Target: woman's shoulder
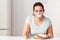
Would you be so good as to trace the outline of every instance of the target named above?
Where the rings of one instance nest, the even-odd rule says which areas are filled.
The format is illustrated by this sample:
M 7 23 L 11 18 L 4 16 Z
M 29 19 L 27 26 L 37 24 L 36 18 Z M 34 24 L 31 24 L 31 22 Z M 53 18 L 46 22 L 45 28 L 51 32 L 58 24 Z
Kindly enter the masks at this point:
M 51 18 L 45 17 L 45 22 L 49 24 L 50 25 L 52 25 L 52 23 L 50 19 Z
M 49 18 L 45 16 L 44 15 L 44 19 L 47 21 L 51 21 L 50 18 Z
M 34 17 L 32 16 L 27 16 L 27 19 L 32 19 Z
M 32 19 L 33 21 L 33 16 L 27 16 L 26 20 L 30 22 L 31 22 Z

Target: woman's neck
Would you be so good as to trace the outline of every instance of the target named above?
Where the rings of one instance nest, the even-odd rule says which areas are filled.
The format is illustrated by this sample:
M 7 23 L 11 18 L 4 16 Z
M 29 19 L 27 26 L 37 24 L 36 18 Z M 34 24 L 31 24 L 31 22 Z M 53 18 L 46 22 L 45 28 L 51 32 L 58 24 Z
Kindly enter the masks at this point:
M 35 16 L 35 20 L 39 21 L 43 21 L 44 17 L 45 16 L 43 16 L 39 18 Z

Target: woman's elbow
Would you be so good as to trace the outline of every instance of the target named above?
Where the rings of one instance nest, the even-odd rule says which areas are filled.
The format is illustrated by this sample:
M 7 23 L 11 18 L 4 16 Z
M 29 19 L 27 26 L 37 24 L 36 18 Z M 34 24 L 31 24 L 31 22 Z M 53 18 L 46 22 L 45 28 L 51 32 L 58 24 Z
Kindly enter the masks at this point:
M 48 38 L 54 38 L 54 35 L 48 34 Z
M 29 37 L 28 33 L 23 33 L 23 37 L 27 39 Z
M 53 34 L 51 38 L 54 38 L 54 36 Z

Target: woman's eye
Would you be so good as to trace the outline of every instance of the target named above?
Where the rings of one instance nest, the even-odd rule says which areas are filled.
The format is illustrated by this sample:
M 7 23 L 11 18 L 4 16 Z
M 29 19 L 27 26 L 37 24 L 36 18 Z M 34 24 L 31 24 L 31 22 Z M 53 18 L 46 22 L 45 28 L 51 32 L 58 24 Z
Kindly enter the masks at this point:
M 38 12 L 38 10 L 35 11 Z

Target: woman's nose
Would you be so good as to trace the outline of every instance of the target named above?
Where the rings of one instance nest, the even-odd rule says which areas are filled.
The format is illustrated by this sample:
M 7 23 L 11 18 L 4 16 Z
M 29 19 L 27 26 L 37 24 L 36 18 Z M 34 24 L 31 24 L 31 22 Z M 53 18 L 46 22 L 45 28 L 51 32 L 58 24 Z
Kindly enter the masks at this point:
M 40 15 L 40 12 L 37 13 Z

